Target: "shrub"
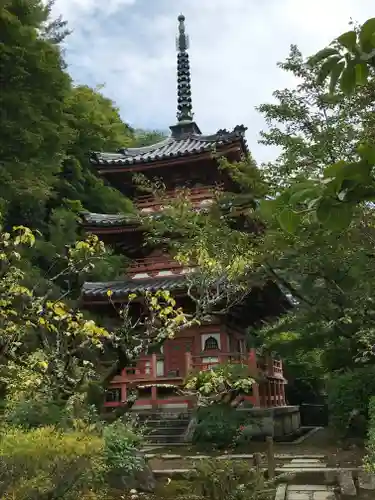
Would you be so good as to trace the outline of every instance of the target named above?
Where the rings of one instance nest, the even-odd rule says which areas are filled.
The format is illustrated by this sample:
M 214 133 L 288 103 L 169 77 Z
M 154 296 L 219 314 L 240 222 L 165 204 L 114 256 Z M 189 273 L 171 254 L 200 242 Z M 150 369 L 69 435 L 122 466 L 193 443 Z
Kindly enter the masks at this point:
M 101 488 L 105 468 L 101 457 L 103 446 L 103 441 L 99 436 L 80 431 L 62 432 L 53 427 L 49 427 L 27 430 L 14 427 L 6 427 L 1 430 L 0 441 L 0 497 L 5 500 L 11 499 L 24 500 L 41 500 L 49 498 L 63 498 L 68 500 L 83 497 L 96 487 Z
M 193 443 L 203 446 L 212 445 L 220 449 L 227 448 L 233 445 L 236 441 L 238 437 L 240 428 L 247 426 L 251 423 L 250 418 L 248 413 L 244 411 L 237 411 L 229 406 L 224 404 L 217 404 L 199 408 L 197 415 L 197 424 L 193 436 Z
M 263 473 L 257 471 L 249 466 L 248 462 L 234 460 L 230 461 L 214 460 L 213 459 L 200 461 L 196 465 L 196 473 L 191 479 L 191 488 L 193 493 L 199 498 L 210 500 L 267 500 L 274 497 L 274 486 L 272 482 L 265 480 Z
M 370 397 L 375 393 L 375 366 L 366 366 L 331 377 L 327 384 L 328 404 L 331 424 L 338 432 L 343 433 L 346 428 L 351 411 L 356 409 L 367 417 Z
M 104 440 L 104 458 L 108 469 L 116 471 L 121 471 L 126 474 L 130 475 L 140 469 L 144 464 L 143 457 L 138 453 L 139 449 L 143 442 L 143 437 L 135 421 L 130 420 L 124 421 L 118 420 L 104 428 L 103 434 Z
M 375 475 L 375 397 L 371 397 L 369 404 L 369 411 L 368 434 L 368 439 L 366 449 L 367 453 L 364 459 L 364 466 L 367 471 Z

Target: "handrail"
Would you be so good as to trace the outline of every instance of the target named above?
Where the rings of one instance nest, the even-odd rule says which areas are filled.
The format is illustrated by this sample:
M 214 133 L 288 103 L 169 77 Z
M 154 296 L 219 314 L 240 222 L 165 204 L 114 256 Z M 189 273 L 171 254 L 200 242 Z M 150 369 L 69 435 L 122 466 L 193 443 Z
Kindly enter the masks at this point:
M 168 190 L 158 199 L 154 194 L 150 194 L 140 195 L 135 198 L 135 203 L 138 207 L 153 206 L 159 206 L 164 204 L 168 200 L 177 198 L 179 194 L 185 191 L 188 193 L 188 196 L 191 201 L 198 201 L 203 200 L 210 197 L 217 191 L 223 191 L 223 184 L 218 184 L 217 186 L 213 185 L 202 187 L 195 187 L 183 189 Z
M 172 258 L 162 257 L 146 257 L 142 259 L 134 259 L 131 263 L 129 267 L 130 271 L 148 268 L 157 269 L 161 269 L 182 268 L 183 266 L 181 263 Z

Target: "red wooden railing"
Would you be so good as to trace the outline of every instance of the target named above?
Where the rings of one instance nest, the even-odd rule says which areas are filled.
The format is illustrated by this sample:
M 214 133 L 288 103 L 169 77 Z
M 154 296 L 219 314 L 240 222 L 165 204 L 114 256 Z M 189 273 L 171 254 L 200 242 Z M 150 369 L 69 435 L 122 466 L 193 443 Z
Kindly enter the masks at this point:
M 148 257 L 141 259 L 136 259 L 131 262 L 128 272 L 130 273 L 137 273 L 149 271 L 174 270 L 180 270 L 184 266 L 177 261 L 171 258 L 165 257 L 160 256 L 160 257 L 154 256 L 156 257 Z
M 266 380 L 253 384 L 253 395 L 247 398 L 254 404 L 263 407 L 281 406 L 285 404 L 285 396 L 282 361 L 268 357 L 257 358 L 253 348 L 249 353 L 244 354 L 238 353 L 207 353 L 193 356 L 190 352 L 185 352 L 185 363 L 180 374 L 166 373 L 165 368 L 162 373 L 158 373 L 157 366 L 157 361 L 165 358 L 159 354 L 153 354 L 148 357 L 142 357 L 134 368 L 127 368 L 112 380 L 112 387 L 121 387 L 122 393 L 122 401 L 126 400 L 127 386 L 141 386 L 146 384 L 151 386 L 151 401 L 156 405 L 158 390 L 156 386 L 151 384 L 164 383 L 178 385 L 182 385 L 185 376 L 192 371 L 205 371 L 223 363 L 240 363 L 248 366 L 251 374 L 256 378 L 260 375 L 264 375 Z M 212 361 L 204 361 L 205 358 L 213 358 Z M 114 403 L 106 403 L 106 406 L 114 406 Z
M 192 204 L 196 204 L 206 199 L 212 199 L 215 195 L 215 193 L 223 190 L 223 184 L 219 184 L 216 186 L 194 187 L 189 189 L 183 190 L 178 189 L 165 191 L 161 197 L 157 197 L 153 194 L 141 195 L 137 196 L 135 200 L 135 204 L 139 209 L 150 208 L 156 208 L 168 204 L 168 200 L 173 200 L 178 198 L 181 194 L 186 192 L 186 194 Z
M 221 353 L 217 355 L 215 354 L 210 355 L 206 353 L 196 356 L 191 356 L 191 362 L 187 361 L 187 366 L 190 365 L 190 369 L 196 371 L 203 371 L 208 370 L 217 366 L 221 364 L 228 363 L 235 363 L 247 365 L 248 363 L 248 355 L 244 354 L 236 353 Z M 213 358 L 216 360 L 210 361 L 202 361 L 206 358 Z M 189 358 L 189 353 L 187 353 L 187 358 Z

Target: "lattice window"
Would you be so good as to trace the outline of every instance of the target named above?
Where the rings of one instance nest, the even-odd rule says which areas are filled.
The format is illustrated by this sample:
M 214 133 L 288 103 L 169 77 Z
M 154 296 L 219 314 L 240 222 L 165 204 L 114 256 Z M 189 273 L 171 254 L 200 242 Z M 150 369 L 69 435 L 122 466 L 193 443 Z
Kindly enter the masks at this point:
M 204 345 L 204 350 L 218 350 L 219 348 L 218 342 L 217 339 L 211 336 L 207 338 Z
M 106 392 L 105 398 L 106 402 L 121 402 L 121 389 L 119 388 L 111 388 L 113 389 L 108 389 Z

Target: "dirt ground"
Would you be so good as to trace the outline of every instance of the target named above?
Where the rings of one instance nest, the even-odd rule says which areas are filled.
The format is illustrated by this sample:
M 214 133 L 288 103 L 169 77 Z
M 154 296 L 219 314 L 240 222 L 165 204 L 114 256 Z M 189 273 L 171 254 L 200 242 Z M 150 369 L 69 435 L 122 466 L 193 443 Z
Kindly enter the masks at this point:
M 327 457 L 326 464 L 331 467 L 357 467 L 361 465 L 364 452 L 363 446 L 358 446 L 358 443 L 348 443 L 344 450 L 328 429 L 322 429 L 301 443 L 297 444 L 290 443 L 286 444 L 274 443 L 274 450 L 275 454 L 301 455 L 306 454 L 321 454 Z M 175 447 L 151 450 L 153 451 L 149 452 L 158 456 L 163 454 L 184 455 L 209 455 L 213 457 L 219 455 L 225 455 L 225 451 L 206 452 L 201 450 L 197 451 L 193 446 L 188 446 L 184 447 Z M 188 459 L 168 460 L 163 460 L 159 458 L 155 458 L 149 461 L 153 469 L 185 469 L 193 467 L 193 461 Z M 266 444 L 263 442 L 252 442 L 246 450 L 242 449 L 240 453 L 247 454 L 251 454 L 257 452 L 262 453 L 266 453 Z M 233 453 L 231 450 L 226 453 Z M 285 461 L 279 463 L 285 463 Z

